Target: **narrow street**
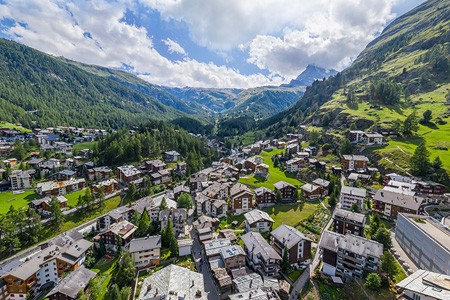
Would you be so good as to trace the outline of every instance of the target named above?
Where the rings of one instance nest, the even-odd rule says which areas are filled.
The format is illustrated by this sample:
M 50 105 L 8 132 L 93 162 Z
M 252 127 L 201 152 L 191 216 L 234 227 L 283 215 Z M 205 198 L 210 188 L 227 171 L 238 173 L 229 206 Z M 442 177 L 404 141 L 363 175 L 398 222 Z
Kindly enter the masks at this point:
M 192 225 L 193 221 L 193 210 L 190 210 L 189 213 L 188 223 L 191 227 L 189 232 L 190 236 L 193 241 L 192 255 L 196 265 L 196 269 L 203 274 L 204 278 L 205 291 L 208 293 L 208 299 L 213 300 L 220 299 L 220 294 L 215 284 L 213 276 L 211 272 L 206 258 L 202 249 L 201 244 L 196 235 L 195 230 Z

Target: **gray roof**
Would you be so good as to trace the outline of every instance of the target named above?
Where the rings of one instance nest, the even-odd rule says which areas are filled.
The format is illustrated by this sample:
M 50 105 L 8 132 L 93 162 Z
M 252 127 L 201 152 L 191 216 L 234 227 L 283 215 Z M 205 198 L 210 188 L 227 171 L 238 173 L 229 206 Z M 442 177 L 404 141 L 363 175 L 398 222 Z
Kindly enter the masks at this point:
M 259 232 L 249 232 L 242 236 L 241 238 L 245 245 L 247 251 L 252 252 L 256 255 L 260 254 L 264 261 L 271 259 L 281 260 L 280 256 L 270 245 L 262 236 Z
M 108 230 L 116 235 L 121 237 L 122 239 L 126 239 L 129 237 L 136 231 L 137 227 L 133 224 L 125 220 L 124 220 L 117 223 L 111 224 Z
M 79 268 L 72 272 L 66 277 L 46 295 L 46 298 L 50 297 L 50 296 L 55 294 L 60 293 L 74 299 L 76 298 L 79 291 L 84 290 L 87 286 L 91 278 L 94 278 L 96 275 L 96 273 L 88 269 L 83 266 L 79 267 Z
M 123 166 L 116 168 L 119 170 L 124 174 L 124 176 L 128 177 L 136 175 L 141 174 L 141 171 L 140 171 L 135 167 L 131 165 L 123 165 Z
M 450 299 L 450 276 L 420 269 L 415 272 L 397 284 L 397 288 L 402 288 L 414 292 L 418 294 L 427 296 L 433 299 L 445 300 Z
M 231 246 L 222 247 L 221 250 L 221 255 L 224 260 L 226 259 L 240 255 L 246 255 L 244 250 L 243 250 L 241 246 L 237 245 L 229 245 Z
M 293 227 L 286 225 L 282 224 L 284 225 L 281 225 L 271 232 L 271 235 L 289 249 L 296 245 L 303 240 L 312 241 L 302 233 Z
M 260 188 L 256 188 L 254 191 L 257 196 L 263 195 L 265 193 L 269 193 L 274 195 L 275 193 L 271 190 L 265 187 L 258 187 Z
M 326 230 L 323 233 L 319 246 L 320 248 L 324 248 L 331 251 L 336 252 L 341 249 L 363 256 L 371 256 L 379 258 L 383 255 L 383 245 L 375 241 L 371 240 L 351 234 L 344 235 Z
M 187 300 L 207 300 L 207 294 L 204 289 L 204 283 L 203 274 L 191 271 L 188 269 L 174 265 L 169 265 L 153 274 L 145 279 L 142 285 L 138 300 L 164 299 L 169 300 L 177 300 L 181 298 Z
M 180 156 L 181 154 L 176 151 L 172 151 L 174 150 L 165 152 L 166 155 L 176 156 Z
M 236 195 L 242 192 L 248 192 L 252 193 L 250 189 L 245 185 L 241 183 L 236 183 L 235 185 L 231 187 L 230 191 L 230 195 L 231 197 Z
M 425 198 L 418 196 L 415 192 L 403 189 L 399 189 L 391 187 L 386 186 L 382 189 L 378 190 L 374 196 L 374 200 L 393 205 L 417 211 Z
M 366 197 L 366 193 L 367 193 L 365 189 L 352 187 L 346 186 L 342 186 L 341 190 L 341 194 L 345 194 L 350 195 L 361 197 Z
M 43 203 L 50 203 L 50 202 L 52 199 L 52 197 L 44 197 L 46 198 L 38 199 L 31 201 L 32 204 L 36 206 L 38 206 Z M 58 196 L 56 197 L 59 203 L 67 202 L 68 200 L 63 196 Z
M 253 210 L 248 212 L 244 214 L 244 216 L 246 220 L 250 225 L 260 221 L 267 221 L 273 223 L 274 223 L 274 221 L 266 212 L 256 209 Z
M 174 220 L 183 220 L 183 221 L 187 219 L 187 214 L 186 209 L 182 208 L 178 209 L 168 209 L 160 211 L 159 216 L 159 221 L 168 220 L 169 218 L 173 221 Z
M 362 155 L 343 155 L 343 158 L 346 160 L 364 161 L 368 162 L 369 160 L 366 156 Z
M 219 254 L 221 253 L 221 248 L 231 245 L 231 241 L 228 239 L 223 238 L 221 239 L 216 239 L 204 242 L 203 243 L 203 244 L 205 251 L 207 257 Z
M 295 186 L 291 184 L 284 181 L 280 181 L 276 183 L 275 182 L 274 187 L 279 190 L 289 186 L 295 188 Z
M 360 223 L 365 224 L 366 217 L 364 214 L 353 212 L 346 210 L 338 208 L 336 208 L 334 212 L 334 217 L 337 216 L 343 219 L 345 219 Z
M 324 187 L 328 187 L 330 183 L 329 181 L 319 178 L 315 179 L 312 183 L 313 183 L 320 186 Z
M 161 248 L 161 238 L 160 234 L 155 236 L 151 236 L 139 238 L 136 238 L 130 241 L 129 246 L 129 250 L 131 253 L 135 252 L 146 251 L 158 248 Z
M 300 188 L 306 192 L 309 192 L 310 193 L 320 188 L 321 187 L 308 183 L 305 184 L 300 187 Z
M 244 292 L 262 287 L 264 284 L 263 278 L 259 274 L 255 273 L 250 273 L 250 274 L 243 276 L 237 278 L 233 280 L 233 283 L 237 291 L 241 293 Z

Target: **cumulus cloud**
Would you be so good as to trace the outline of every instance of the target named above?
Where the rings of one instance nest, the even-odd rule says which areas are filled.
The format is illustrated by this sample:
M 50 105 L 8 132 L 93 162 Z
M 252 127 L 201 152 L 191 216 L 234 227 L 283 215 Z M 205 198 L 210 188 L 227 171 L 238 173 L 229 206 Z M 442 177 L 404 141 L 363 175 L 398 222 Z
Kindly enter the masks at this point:
M 269 77 L 259 74 L 245 76 L 237 70 L 222 66 L 218 66 L 211 63 L 203 63 L 187 57 L 180 61 L 172 62 L 162 55 L 153 47 L 153 43 L 146 28 L 132 25 L 125 22 L 124 18 L 126 11 L 133 8 L 127 1 L 110 2 L 101 0 L 89 1 L 13 1 L 0 4 L 0 17 L 16 21 L 14 25 L 5 30 L 4 34 L 17 41 L 51 54 L 65 57 L 86 63 L 118 68 L 125 66 L 139 76 L 153 83 L 172 86 L 217 87 L 251 87 L 269 84 L 279 84 L 282 80 L 276 76 Z M 182 47 L 172 41 L 166 40 L 173 51 L 184 51 Z
M 176 42 L 170 39 L 170 38 L 166 38 L 168 39 L 162 40 L 164 44 L 168 47 L 168 52 L 171 53 L 175 53 L 180 54 L 184 56 L 188 55 L 187 54 L 183 47 Z
M 382 29 L 386 22 L 393 17 L 391 10 L 395 0 L 320 0 L 316 1 L 302 0 L 297 1 L 287 0 L 225 0 L 209 1 L 187 0 L 143 0 L 151 7 L 158 10 L 164 18 L 184 21 L 189 26 L 192 39 L 201 45 L 219 51 L 237 48 L 248 54 L 248 62 L 284 77 L 295 77 L 308 64 L 314 64 L 324 67 L 341 69 L 349 64 L 352 60 Z
M 281 37 L 275 37 L 271 35 L 259 35 L 247 44 L 249 55 L 248 62 L 253 63 L 261 69 L 267 69 L 274 73 L 282 74 L 288 77 L 292 77 L 298 74 L 298 70 L 310 63 L 327 68 L 341 69 L 347 66 L 382 29 L 386 22 L 392 18 L 391 10 L 392 2 L 376 0 L 329 0 L 321 2 L 326 3 L 327 9 L 313 14 L 306 21 L 303 29 L 297 29 L 285 28 Z

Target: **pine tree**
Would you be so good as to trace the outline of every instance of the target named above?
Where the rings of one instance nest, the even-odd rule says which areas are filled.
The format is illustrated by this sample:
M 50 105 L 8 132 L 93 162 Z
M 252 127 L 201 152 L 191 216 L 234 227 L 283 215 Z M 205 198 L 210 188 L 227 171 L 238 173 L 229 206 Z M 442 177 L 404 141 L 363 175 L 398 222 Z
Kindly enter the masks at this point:
M 166 199 L 167 198 L 163 197 L 162 201 L 161 201 L 159 209 L 161 210 L 159 211 L 164 210 L 168 208 L 167 204 Z
M 127 251 L 123 251 L 125 252 L 122 252 L 120 261 L 118 265 L 118 270 L 116 276 L 115 281 L 120 288 L 124 287 L 129 285 L 134 278 L 136 271 L 136 269 L 134 265 L 134 261 L 131 256 L 131 254 Z
M 50 209 L 52 217 L 52 222 L 54 226 L 58 229 L 60 228 L 64 221 L 65 216 L 64 215 L 61 209 L 60 204 L 57 198 L 53 196 L 50 202 Z
M 280 190 L 277 190 L 276 195 L 276 201 L 279 205 L 282 201 L 282 197 L 281 192 Z
M 138 228 L 135 234 L 137 238 L 138 237 L 143 237 L 148 235 L 152 230 L 152 223 L 150 219 L 149 215 L 145 207 L 144 210 L 142 214 L 138 224 Z
M 429 151 L 428 151 L 424 142 L 423 142 L 415 149 L 414 153 L 410 159 L 411 170 L 414 175 L 424 176 L 428 174 L 430 170 L 431 165 L 429 161 Z

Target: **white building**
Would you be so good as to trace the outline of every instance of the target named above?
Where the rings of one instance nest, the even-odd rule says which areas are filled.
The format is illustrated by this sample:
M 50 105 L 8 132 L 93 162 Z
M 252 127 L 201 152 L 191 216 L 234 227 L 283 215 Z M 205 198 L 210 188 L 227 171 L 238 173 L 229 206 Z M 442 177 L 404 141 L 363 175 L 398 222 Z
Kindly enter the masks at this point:
M 245 226 L 246 232 L 253 231 L 263 232 L 267 232 L 271 230 L 274 221 L 267 213 L 257 209 L 248 212 L 244 214 L 245 220 Z
M 362 212 L 363 210 L 364 199 L 366 198 L 366 189 L 344 186 L 343 185 L 341 189 L 340 200 L 340 204 L 341 208 L 345 209 L 350 210 L 353 205 L 356 204 Z
M 151 236 L 139 238 L 134 239 L 130 241 L 129 246 L 129 251 L 135 263 L 135 268 L 141 268 L 158 265 L 160 261 L 161 239 L 160 234 L 155 236 Z
M 420 269 L 415 272 L 397 284 L 396 286 L 402 297 L 401 299 L 425 300 L 446 300 L 450 299 L 450 276 Z

